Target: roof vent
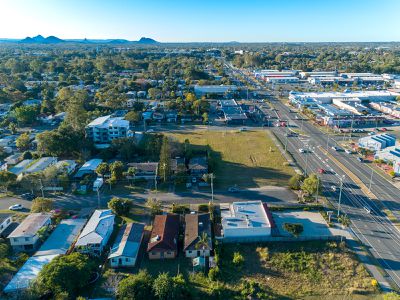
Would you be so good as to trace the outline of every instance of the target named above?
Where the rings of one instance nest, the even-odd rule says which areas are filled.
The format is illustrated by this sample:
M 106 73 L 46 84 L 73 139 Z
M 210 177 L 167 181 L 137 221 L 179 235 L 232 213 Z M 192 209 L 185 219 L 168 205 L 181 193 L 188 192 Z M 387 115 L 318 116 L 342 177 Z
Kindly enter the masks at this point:
M 202 227 L 203 226 L 203 222 L 199 222 L 198 226 L 199 224 L 199 227 Z

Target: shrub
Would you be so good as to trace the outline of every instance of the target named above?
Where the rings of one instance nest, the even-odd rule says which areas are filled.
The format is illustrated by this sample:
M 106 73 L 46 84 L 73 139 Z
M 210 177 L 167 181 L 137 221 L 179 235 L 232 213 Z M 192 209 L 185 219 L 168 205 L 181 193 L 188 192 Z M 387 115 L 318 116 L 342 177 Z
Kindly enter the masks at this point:
M 110 208 L 113 212 L 115 214 L 119 216 L 124 216 L 128 215 L 132 207 L 132 202 L 131 200 L 114 197 L 108 202 L 108 208 Z
M 54 201 L 50 199 L 41 197 L 38 197 L 32 201 L 31 212 L 35 213 L 42 212 L 48 212 L 52 210 L 53 208 Z
M 239 252 L 234 252 L 233 259 L 232 261 L 235 266 L 240 266 L 244 263 L 244 259 L 243 255 Z
M 289 187 L 294 190 L 300 190 L 301 186 L 301 184 L 303 181 L 304 180 L 304 176 L 300 174 L 296 174 L 290 178 L 289 181 Z
M 183 214 L 181 215 L 185 214 L 190 213 L 190 210 L 188 206 L 186 205 L 179 205 L 173 204 L 172 208 L 172 212 L 178 214 Z
M 211 268 L 208 273 L 208 278 L 212 281 L 216 281 L 219 275 L 220 271 L 219 272 L 219 268 L 218 266 L 214 268 Z
M 292 223 L 284 223 L 283 228 L 288 232 L 292 234 L 296 237 L 297 237 L 302 233 L 304 229 L 302 224 Z

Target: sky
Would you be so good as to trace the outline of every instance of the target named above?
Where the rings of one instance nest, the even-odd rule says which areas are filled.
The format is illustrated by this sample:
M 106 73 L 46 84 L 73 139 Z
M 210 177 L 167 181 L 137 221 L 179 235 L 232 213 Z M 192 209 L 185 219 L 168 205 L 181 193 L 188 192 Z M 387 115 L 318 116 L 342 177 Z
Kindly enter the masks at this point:
M 0 38 L 23 38 L 40 34 L 44 36 L 52 35 L 65 39 L 77 38 L 100 39 L 119 38 L 131 40 L 137 40 L 144 36 L 149 37 L 161 42 L 228 42 L 232 41 L 247 42 L 323 42 L 378 41 L 400 41 L 400 0 L 244 0 L 240 1 L 232 0 L 72 0 L 0 0 Z

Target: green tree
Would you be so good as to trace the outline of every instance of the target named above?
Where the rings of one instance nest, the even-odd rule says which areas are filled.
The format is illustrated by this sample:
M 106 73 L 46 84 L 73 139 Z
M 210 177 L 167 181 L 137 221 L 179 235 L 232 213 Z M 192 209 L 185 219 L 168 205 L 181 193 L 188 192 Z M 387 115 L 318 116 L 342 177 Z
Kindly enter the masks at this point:
M 166 182 L 169 178 L 171 171 L 171 153 L 169 141 L 168 137 L 164 136 L 163 139 L 161 148 L 160 152 L 159 173 L 160 174 L 163 181 Z
M 95 171 L 99 175 L 103 178 L 104 178 L 104 175 L 110 172 L 110 168 L 108 164 L 109 163 L 103 162 L 99 164 Z
M 24 151 L 28 150 L 30 145 L 30 138 L 28 133 L 22 133 L 16 140 L 16 145 L 19 150 Z
M 310 174 L 304 181 L 301 187 L 302 191 L 309 195 L 314 195 L 317 191 L 319 188 L 320 184 L 321 184 L 319 179 L 316 174 Z
M 203 123 L 206 124 L 208 123 L 209 119 L 208 113 L 206 112 L 205 111 L 202 115 Z
M 153 281 L 152 277 L 148 274 L 146 270 L 140 270 L 139 273 L 131 275 L 120 281 L 117 290 L 117 295 L 118 299 L 125 300 L 133 300 L 152 299 L 153 297 L 152 289 Z
M 162 206 L 160 201 L 155 198 L 148 198 L 145 205 L 149 208 L 150 208 L 151 212 L 152 216 L 162 213 Z
M 199 238 L 195 246 L 196 249 L 203 249 L 207 250 L 208 249 L 210 245 L 209 244 L 209 238 L 206 232 L 203 232 L 201 236 L 199 236 Z
M 125 199 L 114 197 L 108 202 L 108 208 L 110 208 L 113 212 L 115 214 L 118 216 L 127 216 L 129 213 L 132 207 L 132 201 L 128 199 Z
M 32 201 L 31 212 L 33 213 L 44 212 L 48 212 L 54 209 L 54 201 L 51 199 L 40 197 L 37 198 L 33 200 Z
M 80 289 L 87 285 L 95 266 L 93 261 L 88 256 L 75 252 L 68 255 L 62 255 L 55 258 L 43 267 L 34 283 L 38 291 L 39 291 L 43 294 L 50 292 L 54 293 L 56 295 L 63 293 L 68 293 L 71 297 L 75 296 Z
M 302 183 L 304 180 L 304 176 L 301 174 L 294 174 L 289 180 L 289 187 L 294 190 L 300 190 L 301 188 Z
M 138 123 L 141 119 L 141 113 L 136 111 L 131 111 L 127 113 L 124 118 L 126 120 L 133 124 L 134 124 Z
M 34 105 L 30 106 L 22 106 L 15 108 L 14 113 L 14 115 L 17 120 L 19 124 L 30 125 L 34 123 L 39 113 L 39 110 L 37 105 Z
M 161 90 L 156 88 L 151 88 L 148 90 L 148 94 L 150 98 L 154 100 L 158 98 L 161 93 Z
M 87 121 L 88 115 L 84 105 L 88 100 L 88 95 L 86 91 L 82 90 L 75 92 L 74 97 L 70 98 L 68 104 L 66 108 L 66 114 L 65 118 L 63 122 L 71 127 L 75 131 L 84 133 L 84 131 Z
M 10 122 L 12 123 L 9 123 L 8 128 L 11 132 L 12 134 L 16 134 L 17 130 L 17 124 L 14 123 L 14 122 Z
M 120 161 L 116 161 L 112 163 L 111 162 L 110 167 L 111 177 L 113 177 L 117 180 L 119 180 L 123 178 L 124 164 Z
M 297 237 L 302 233 L 304 229 L 303 230 L 303 225 L 299 223 L 300 224 L 294 223 L 284 223 L 283 226 L 284 230 L 292 234 L 296 237 Z
M 6 193 L 10 185 L 16 182 L 17 176 L 13 173 L 10 172 L 6 170 L 2 170 L 4 171 L 0 171 L 0 186 L 6 190 Z
M 153 288 L 154 294 L 158 299 L 163 300 L 173 299 L 173 292 L 174 290 L 173 285 L 173 281 L 169 274 L 164 272 L 165 273 L 160 273 L 154 280 L 153 284 Z

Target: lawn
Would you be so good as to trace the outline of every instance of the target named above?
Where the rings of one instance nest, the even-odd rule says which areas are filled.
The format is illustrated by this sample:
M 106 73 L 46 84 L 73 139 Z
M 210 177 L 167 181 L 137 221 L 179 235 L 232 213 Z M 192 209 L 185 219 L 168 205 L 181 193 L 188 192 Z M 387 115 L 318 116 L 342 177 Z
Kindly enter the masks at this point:
M 240 187 L 257 187 L 269 185 L 287 186 L 288 179 L 295 173 L 290 166 L 285 165 L 286 160 L 265 131 L 250 131 L 238 132 L 236 129 L 231 131 L 210 131 L 180 132 L 168 133 L 172 140 L 176 140 L 182 144 L 187 138 L 192 146 L 193 144 L 195 150 L 205 150 L 209 144 L 212 156 L 216 162 L 215 171 L 217 188 L 225 188 L 236 184 Z

